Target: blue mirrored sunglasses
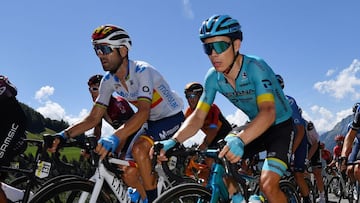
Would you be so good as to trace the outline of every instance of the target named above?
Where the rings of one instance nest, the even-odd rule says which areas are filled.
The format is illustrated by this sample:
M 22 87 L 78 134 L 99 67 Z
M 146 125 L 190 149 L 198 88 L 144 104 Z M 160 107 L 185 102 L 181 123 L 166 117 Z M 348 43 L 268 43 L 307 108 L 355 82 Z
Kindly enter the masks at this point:
M 112 53 L 114 48 L 120 48 L 117 46 L 109 45 L 99 44 L 95 44 L 94 47 L 95 52 L 98 56 L 99 54 L 106 55 Z
M 184 96 L 188 99 L 193 99 L 197 97 L 198 95 L 194 93 L 190 93 L 192 94 L 187 94 Z
M 216 42 L 209 43 L 203 44 L 203 47 L 204 51 L 207 55 L 211 55 L 213 49 L 216 53 L 219 54 L 223 53 L 225 51 L 230 47 L 231 43 L 223 41 L 218 41 Z

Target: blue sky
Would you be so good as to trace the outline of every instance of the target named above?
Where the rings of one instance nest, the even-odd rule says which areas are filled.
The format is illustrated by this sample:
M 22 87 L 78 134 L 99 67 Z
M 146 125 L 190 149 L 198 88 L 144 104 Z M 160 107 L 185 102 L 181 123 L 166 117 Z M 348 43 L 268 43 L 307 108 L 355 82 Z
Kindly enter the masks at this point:
M 48 117 L 56 119 L 62 118 L 72 123 L 88 113 L 92 105 L 86 82 L 91 75 L 104 72 L 92 48 L 91 41 L 91 33 L 97 26 L 108 23 L 114 24 L 125 28 L 132 38 L 133 46 L 129 54 L 131 59 L 147 61 L 161 72 L 173 88 L 184 100 L 183 91 L 185 84 L 191 81 L 203 81 L 205 73 L 211 65 L 207 57 L 203 52 L 198 35 L 198 30 L 203 20 L 214 14 L 227 14 L 239 20 L 244 36 L 240 53 L 260 56 L 278 73 L 282 75 L 285 81 L 285 93 L 294 97 L 302 108 L 306 118 L 313 121 L 320 132 L 330 130 L 340 120 L 350 114 L 353 103 L 360 100 L 360 80 L 359 76 L 360 64 L 360 37 L 359 15 L 360 1 L 350 0 L 344 2 L 319 0 L 315 1 L 308 0 L 296 1 L 276 0 L 272 1 L 258 0 L 240 0 L 234 1 L 198 0 L 144 1 L 136 0 L 128 1 L 110 0 L 104 1 L 86 0 L 68 1 L 49 1 L 45 0 L 23 1 L 4 1 L 0 8 L 1 46 L 0 74 L 7 75 L 18 88 L 18 99 Z M 230 121 L 241 124 L 245 119 L 242 113 L 219 94 L 215 101 Z

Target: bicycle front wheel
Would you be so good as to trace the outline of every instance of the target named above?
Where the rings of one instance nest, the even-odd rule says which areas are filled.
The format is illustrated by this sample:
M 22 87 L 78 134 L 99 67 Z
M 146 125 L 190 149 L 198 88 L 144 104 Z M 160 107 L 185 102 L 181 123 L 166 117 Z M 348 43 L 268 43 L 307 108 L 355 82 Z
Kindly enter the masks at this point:
M 290 181 L 286 180 L 281 180 L 279 184 L 280 185 L 280 189 L 284 192 L 287 198 L 289 203 L 300 203 L 300 198 L 296 188 Z
M 335 176 L 336 177 L 332 177 L 328 183 L 326 184 L 325 189 L 325 197 L 326 201 L 329 201 L 329 199 L 339 198 L 341 199 L 343 185 L 342 184 L 339 177 Z
M 38 193 L 36 193 L 29 203 L 64 203 L 62 202 L 71 203 L 78 203 L 80 198 L 81 194 L 86 193 L 91 193 L 94 187 L 94 182 L 89 181 L 85 180 L 79 180 L 69 179 L 65 181 L 60 181 L 53 184 L 49 184 L 46 188 L 44 188 Z M 97 202 L 102 203 L 104 202 L 108 203 L 117 202 L 116 198 L 112 197 L 109 193 L 108 195 L 107 192 L 101 191 L 97 200 Z M 88 195 L 88 199 L 84 202 L 89 202 L 90 196 L 92 195 Z
M 184 203 L 182 202 L 191 203 L 206 203 L 210 202 L 211 198 L 211 193 L 208 189 L 201 185 L 194 183 L 184 183 L 182 184 L 181 184 L 171 188 L 167 191 L 161 194 L 154 202 L 155 203 Z
M 305 180 L 306 183 L 309 189 L 309 196 L 311 201 L 315 203 L 316 201 L 317 196 L 316 195 L 316 191 L 314 186 L 311 181 L 311 179 L 306 177 Z

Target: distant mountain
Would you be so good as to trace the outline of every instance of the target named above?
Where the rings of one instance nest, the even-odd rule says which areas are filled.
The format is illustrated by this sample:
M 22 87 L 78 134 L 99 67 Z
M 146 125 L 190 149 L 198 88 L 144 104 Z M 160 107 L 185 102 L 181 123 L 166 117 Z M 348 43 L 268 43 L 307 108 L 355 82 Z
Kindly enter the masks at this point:
M 345 136 L 347 134 L 348 128 L 348 124 L 352 121 L 353 117 L 353 115 L 350 115 L 348 116 L 335 125 L 333 129 L 327 132 L 320 135 L 320 140 L 325 143 L 325 147 L 332 152 L 332 150 L 336 143 L 335 143 L 334 139 L 336 135 L 340 134 Z

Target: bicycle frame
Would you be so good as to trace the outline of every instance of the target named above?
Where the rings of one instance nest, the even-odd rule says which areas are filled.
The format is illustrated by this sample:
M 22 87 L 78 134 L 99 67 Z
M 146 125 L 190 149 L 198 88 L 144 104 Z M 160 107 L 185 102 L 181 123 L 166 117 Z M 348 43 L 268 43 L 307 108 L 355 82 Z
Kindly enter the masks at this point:
M 124 183 L 122 179 L 117 177 L 117 175 L 107 169 L 102 161 L 100 161 L 94 175 L 88 180 L 95 182 L 95 184 L 90 198 L 89 203 L 96 203 L 99 195 L 102 189 L 104 182 L 105 181 L 109 186 L 119 202 L 130 202 L 130 198 L 127 193 L 128 186 Z M 136 167 L 136 163 L 132 161 L 120 160 L 122 159 L 109 158 L 108 161 L 110 163 L 119 165 Z M 170 183 L 163 176 L 159 176 L 158 181 L 158 193 L 160 194 L 163 189 L 167 187 Z M 80 197 L 79 203 L 85 202 L 88 197 L 89 193 L 83 192 Z
M 127 195 L 127 188 L 121 179 L 117 178 L 117 176 L 107 170 L 102 162 L 100 160 L 98 168 L 95 173 L 90 179 L 91 181 L 95 182 L 95 185 L 89 202 L 91 203 L 95 203 L 96 202 L 101 190 L 105 180 L 117 198 L 120 202 L 129 202 L 129 198 Z M 84 202 L 87 198 L 89 194 L 87 193 L 83 193 L 79 199 L 79 203 Z
M 212 166 L 210 177 L 208 183 L 206 187 L 211 190 L 212 194 L 211 203 L 216 203 L 220 199 L 224 200 L 225 202 L 229 201 L 229 193 L 227 187 L 223 181 L 223 177 L 226 173 L 224 166 L 216 162 L 219 161 L 213 156 L 217 156 L 217 151 L 219 150 L 214 150 L 208 149 L 206 152 L 206 156 L 212 157 L 215 158 L 215 162 Z
M 6 166 L 1 166 L 0 169 L 1 172 L 15 172 L 20 173 L 26 176 L 29 184 L 27 184 L 25 189 L 24 192 L 22 200 L 23 202 L 27 202 L 30 199 L 31 195 L 31 189 L 33 185 L 34 185 L 36 181 L 34 180 L 38 178 L 36 175 L 36 171 L 38 167 L 38 161 L 41 160 L 41 153 L 43 149 L 42 144 L 43 146 L 43 141 L 39 140 L 30 139 L 26 139 L 24 140 L 28 143 L 26 144 L 30 143 L 37 147 L 37 149 L 35 155 L 34 165 L 29 169 L 24 169 L 14 168 Z

